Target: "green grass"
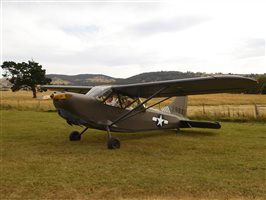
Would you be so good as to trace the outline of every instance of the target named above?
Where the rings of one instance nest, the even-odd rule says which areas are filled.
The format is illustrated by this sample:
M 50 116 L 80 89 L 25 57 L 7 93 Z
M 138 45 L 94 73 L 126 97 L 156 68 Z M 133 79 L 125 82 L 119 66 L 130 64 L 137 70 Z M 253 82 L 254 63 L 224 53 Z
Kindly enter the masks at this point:
M 211 199 L 223 199 L 232 198 L 249 199 L 253 198 L 262 199 L 266 198 L 265 189 L 265 149 L 266 127 L 265 123 L 232 123 L 226 122 L 222 123 L 222 129 L 218 130 L 187 129 L 177 133 L 174 130 L 124 134 L 118 133 L 113 134 L 121 139 L 121 150 L 106 150 L 106 133 L 102 131 L 89 130 L 79 142 L 69 142 L 68 137 L 69 132 L 80 128 L 68 126 L 55 112 L 45 112 L 2 110 L 1 137 L 1 172 L 0 199 L 139 199 L 173 199 L 177 198 L 192 199 L 204 198 Z

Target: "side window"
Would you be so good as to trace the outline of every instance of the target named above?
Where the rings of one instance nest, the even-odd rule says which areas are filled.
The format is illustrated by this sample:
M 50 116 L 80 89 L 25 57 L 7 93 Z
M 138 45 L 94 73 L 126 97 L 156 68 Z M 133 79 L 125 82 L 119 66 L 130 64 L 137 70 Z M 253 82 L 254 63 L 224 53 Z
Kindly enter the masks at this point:
M 102 94 L 104 95 L 98 96 L 96 98 L 97 100 L 109 106 L 117 107 L 125 109 L 133 109 L 137 107 L 138 105 L 142 103 L 141 99 L 137 98 L 133 98 L 126 96 L 124 96 L 120 94 L 112 93 L 110 90 L 109 92 Z M 142 105 L 139 109 L 145 108 L 145 105 Z
M 138 105 L 142 103 L 140 99 L 138 98 L 133 99 L 133 98 L 127 96 L 123 96 L 122 99 L 122 107 L 128 109 L 126 108 L 131 109 L 136 108 Z M 145 108 L 145 105 L 142 105 L 139 109 Z
M 119 102 L 119 100 L 117 96 L 115 95 L 111 95 L 104 98 L 106 99 L 104 103 L 107 105 L 113 106 L 116 107 L 120 107 Z

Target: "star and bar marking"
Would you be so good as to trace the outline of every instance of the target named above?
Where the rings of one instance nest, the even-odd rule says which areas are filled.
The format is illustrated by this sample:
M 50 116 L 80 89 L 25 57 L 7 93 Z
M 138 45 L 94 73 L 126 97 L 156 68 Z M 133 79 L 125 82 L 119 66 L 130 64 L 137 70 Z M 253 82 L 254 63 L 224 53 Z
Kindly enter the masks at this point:
M 162 127 L 167 124 L 168 124 L 168 121 L 162 118 L 164 117 L 161 115 L 158 116 L 160 117 L 154 117 L 153 116 L 152 121 L 156 122 L 156 126 L 158 127 Z

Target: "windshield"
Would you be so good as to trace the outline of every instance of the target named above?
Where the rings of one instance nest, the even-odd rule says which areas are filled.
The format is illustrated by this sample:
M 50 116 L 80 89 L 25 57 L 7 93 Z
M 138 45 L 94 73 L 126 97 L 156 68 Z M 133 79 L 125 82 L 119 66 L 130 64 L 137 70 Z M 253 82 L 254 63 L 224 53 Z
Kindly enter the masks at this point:
M 105 96 L 111 93 L 112 92 L 111 87 L 112 86 L 96 86 L 92 88 L 86 95 L 93 97 L 98 97 Z

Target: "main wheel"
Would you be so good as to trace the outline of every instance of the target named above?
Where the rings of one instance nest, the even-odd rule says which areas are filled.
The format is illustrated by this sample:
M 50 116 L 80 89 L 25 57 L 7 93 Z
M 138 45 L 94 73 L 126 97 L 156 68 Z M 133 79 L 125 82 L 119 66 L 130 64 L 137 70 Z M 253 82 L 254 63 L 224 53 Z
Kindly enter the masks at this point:
M 108 149 L 119 149 L 120 147 L 120 143 L 119 139 L 115 138 L 110 138 L 108 141 L 107 145 Z
M 79 141 L 81 138 L 81 136 L 79 132 L 78 131 L 74 131 L 70 133 L 69 138 L 70 141 Z

